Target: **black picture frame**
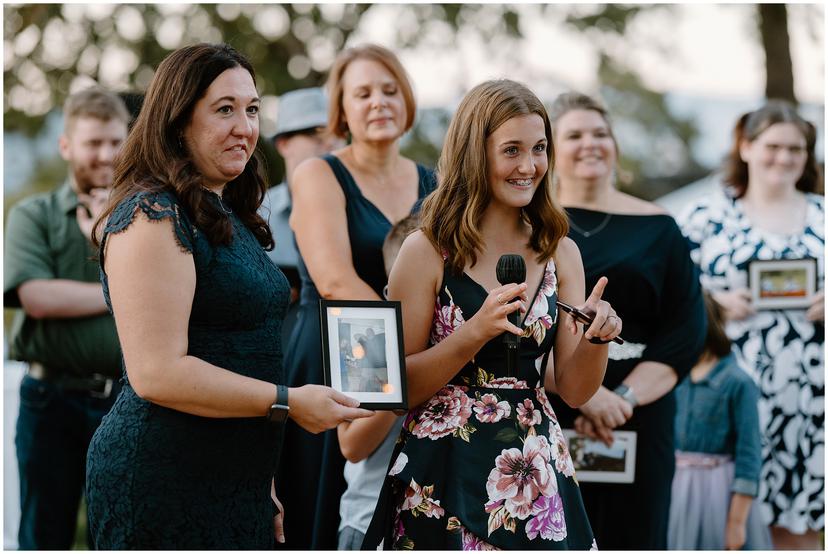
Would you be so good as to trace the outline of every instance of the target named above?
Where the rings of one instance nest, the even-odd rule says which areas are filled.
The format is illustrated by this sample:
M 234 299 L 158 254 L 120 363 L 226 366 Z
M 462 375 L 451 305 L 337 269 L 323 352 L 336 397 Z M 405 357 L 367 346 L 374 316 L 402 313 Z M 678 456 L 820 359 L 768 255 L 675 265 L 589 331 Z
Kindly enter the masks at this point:
M 816 258 L 802 258 L 796 259 L 750 260 L 747 268 L 749 288 L 753 307 L 758 310 L 807 309 L 811 304 L 812 298 L 818 289 L 817 281 L 818 267 Z
M 375 410 L 408 410 L 404 343 L 403 338 L 401 304 L 397 301 L 330 300 L 321 299 L 319 303 L 320 315 L 324 384 L 360 401 L 360 407 Z

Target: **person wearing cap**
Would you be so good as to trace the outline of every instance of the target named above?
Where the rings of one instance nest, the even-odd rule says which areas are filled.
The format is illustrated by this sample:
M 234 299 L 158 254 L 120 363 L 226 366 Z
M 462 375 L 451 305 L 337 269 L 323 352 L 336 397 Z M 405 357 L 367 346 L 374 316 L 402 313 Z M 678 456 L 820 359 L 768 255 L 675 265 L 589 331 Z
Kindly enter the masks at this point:
M 259 212 L 267 220 L 277 246 L 267 254 L 287 277 L 291 286 L 290 308 L 282 328 L 283 344 L 287 344 L 296 316 L 296 309 L 300 285 L 298 266 L 299 257 L 288 222 L 292 204 L 288 185 L 294 169 L 304 160 L 323 155 L 342 145 L 342 140 L 327 133 L 327 99 L 323 90 L 318 87 L 291 90 L 280 97 L 276 131 L 271 140 L 285 164 L 285 180 L 268 190 Z
M 29 197 L 12 207 L 6 221 L 4 264 L 4 301 L 6 308 L 18 308 L 9 334 L 10 358 L 27 362 L 28 368 L 20 387 L 20 404 L 15 437 L 20 483 L 21 517 L 18 536 L 20 550 L 67 550 L 73 545 L 80 501 L 84 487 L 87 448 L 93 434 L 119 392 L 121 352 L 114 322 L 107 310 L 91 239 L 92 225 L 105 206 L 114 176 L 114 161 L 127 135 L 130 117 L 124 102 L 114 93 L 95 87 L 70 95 L 64 106 L 64 130 L 59 139 L 59 151 L 69 168 L 67 181 L 50 192 Z

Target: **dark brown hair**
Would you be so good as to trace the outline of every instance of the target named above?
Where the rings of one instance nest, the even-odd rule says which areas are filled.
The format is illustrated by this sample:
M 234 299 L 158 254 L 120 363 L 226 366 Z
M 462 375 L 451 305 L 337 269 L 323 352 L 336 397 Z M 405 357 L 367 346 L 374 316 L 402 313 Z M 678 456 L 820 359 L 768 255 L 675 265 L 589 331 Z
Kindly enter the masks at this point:
M 537 114 L 543 119 L 547 144 L 548 169 L 530 203 L 521 210 L 521 217 L 532 229 L 529 246 L 538 253 L 538 261 L 542 263 L 552 258 L 559 242 L 568 232 L 567 218 L 552 192 L 551 176 L 554 156 L 550 122 L 542 102 L 525 86 L 514 81 L 504 79 L 487 81 L 475 87 L 466 94 L 451 121 L 438 164 L 438 187 L 424 201 L 421 215 L 423 231 L 438 250 L 447 252 L 449 270 L 460 274 L 469 260 L 474 265 L 483 244 L 479 229 L 480 220 L 491 199 L 487 170 L 488 166 L 486 143 L 489 136 L 509 119 L 520 115 Z
M 343 89 L 342 79 L 345 71 L 351 62 L 360 59 L 368 59 L 381 64 L 391 73 L 397 82 L 402 93 L 406 110 L 406 121 L 404 130 L 407 131 L 412 127 L 416 113 L 416 101 L 414 97 L 413 89 L 406 71 L 395 54 L 382 46 L 370 44 L 345 49 L 338 55 L 329 73 L 326 86 L 329 99 L 328 126 L 328 132 L 340 138 L 347 138 L 348 130 L 342 105 Z
M 705 342 L 705 353 L 715 355 L 718 359 L 727 356 L 731 351 L 731 341 L 728 337 L 725 331 L 725 324 L 722 306 L 715 301 L 710 293 L 705 290 L 703 294 L 707 318 L 707 332 Z
M 232 239 L 232 222 L 213 202 L 206 199 L 207 192 L 202 185 L 202 176 L 195 167 L 183 143 L 182 133 L 190 121 L 195 106 L 215 79 L 226 70 L 241 67 L 249 72 L 255 84 L 255 73 L 248 60 L 229 45 L 203 43 L 175 50 L 161 62 L 148 88 L 141 111 L 115 163 L 115 178 L 108 208 L 96 222 L 95 231 L 121 201 L 138 191 L 172 190 L 196 225 L 213 245 L 230 243 Z M 272 249 L 274 243 L 268 224 L 257 212 L 267 188 L 260 169 L 264 163 L 257 147 L 241 175 L 225 185 L 222 199 L 236 214 L 264 248 Z
M 83 117 L 97 119 L 103 122 L 108 122 L 113 119 L 122 121 L 125 125 L 129 125 L 131 118 L 130 114 L 123 100 L 116 94 L 99 87 L 95 86 L 70 95 L 66 100 L 63 107 L 64 123 L 64 134 L 69 136 L 76 120 Z
M 798 114 L 794 106 L 786 101 L 772 100 L 756 111 L 745 113 L 738 119 L 733 132 L 733 143 L 725 160 L 723 182 L 730 188 L 733 197 L 739 198 L 744 195 L 748 187 L 749 178 L 747 165 L 742 159 L 740 151 L 743 141 L 752 142 L 772 125 L 780 123 L 791 123 L 799 129 L 806 141 L 807 160 L 802 175 L 795 185 L 798 190 L 805 192 L 814 192 L 821 188 L 822 180 L 815 154 L 816 128 Z

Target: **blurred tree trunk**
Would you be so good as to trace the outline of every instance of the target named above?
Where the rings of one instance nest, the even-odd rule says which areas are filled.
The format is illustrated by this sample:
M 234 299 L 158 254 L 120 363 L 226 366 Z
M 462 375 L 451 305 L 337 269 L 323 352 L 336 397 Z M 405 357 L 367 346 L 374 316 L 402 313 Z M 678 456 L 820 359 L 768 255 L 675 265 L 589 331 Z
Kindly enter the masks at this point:
M 794 91 L 794 83 L 787 17 L 787 8 L 785 4 L 758 4 L 760 34 L 766 57 L 766 83 L 765 94 L 768 99 L 774 98 L 787 100 L 796 104 L 797 100 Z

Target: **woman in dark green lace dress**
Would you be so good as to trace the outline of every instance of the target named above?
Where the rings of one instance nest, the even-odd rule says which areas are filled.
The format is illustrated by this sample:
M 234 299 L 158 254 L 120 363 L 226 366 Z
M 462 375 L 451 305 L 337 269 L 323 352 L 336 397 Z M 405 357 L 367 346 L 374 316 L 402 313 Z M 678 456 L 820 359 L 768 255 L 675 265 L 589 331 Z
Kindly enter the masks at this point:
M 363 549 L 374 549 L 381 541 L 384 548 L 475 550 L 492 549 L 588 549 L 595 546 L 565 440 L 544 391 L 555 390 L 574 406 L 588 399 L 601 383 L 607 358 L 607 343 L 595 344 L 586 339 L 609 340 L 621 332 L 621 321 L 601 296 L 606 280 L 599 282 L 585 302 L 583 269 L 577 247 L 566 236 L 566 217 L 554 198 L 549 177 L 552 161 L 550 125 L 543 105 L 529 89 L 511 80 L 485 82 L 467 93 L 451 123 L 438 166 L 439 185 L 422 206 L 422 229 L 405 240 L 389 279 L 389 298 L 402 301 L 404 322 L 409 402 L 414 407 L 405 423 Z M 501 285 L 496 281 L 496 263 L 503 254 L 521 254 L 527 265 L 526 282 Z M 559 333 L 558 298 L 596 316 L 593 324 L 584 335 L 569 317 Z M 519 362 L 511 374 L 505 361 L 503 336 L 506 332 L 521 336 Z M 521 310 L 520 326 L 510 323 L 506 315 Z
M 143 108 L 117 162 L 111 206 L 98 223 L 106 222 L 99 247 L 104 294 L 115 318 L 124 358 L 123 390 L 93 437 L 88 453 L 87 490 L 90 529 L 97 549 L 268 549 L 282 539 L 278 501 L 271 494 L 285 416 L 290 415 L 299 425 L 316 432 L 371 412 L 355 408 L 356 402 L 326 387 L 311 385 L 289 390 L 283 386 L 280 329 L 289 294 L 287 281 L 263 251 L 274 244 L 267 224 L 256 212 L 266 190 L 254 152 L 258 136 L 258 99 L 252 66 L 230 46 L 201 44 L 177 50 L 161 63 L 147 92 Z

